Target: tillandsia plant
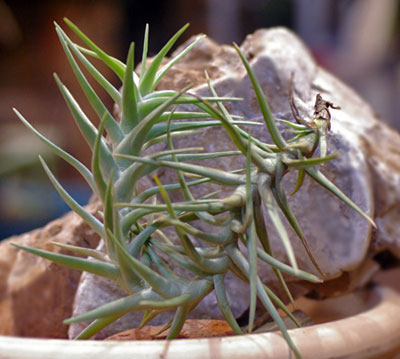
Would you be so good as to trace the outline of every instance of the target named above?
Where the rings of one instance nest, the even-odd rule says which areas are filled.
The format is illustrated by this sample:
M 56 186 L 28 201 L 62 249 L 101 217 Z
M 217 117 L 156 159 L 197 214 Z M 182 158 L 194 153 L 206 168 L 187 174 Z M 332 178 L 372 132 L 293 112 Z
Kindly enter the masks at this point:
M 93 153 L 90 169 L 47 139 L 30 125 L 19 112 L 14 110 L 22 122 L 57 154 L 78 170 L 102 203 L 101 220 L 91 214 L 68 194 L 42 159 L 41 163 L 56 189 L 73 210 L 85 220 L 104 240 L 105 251 L 54 243 L 63 248 L 90 259 L 55 253 L 19 245 L 17 247 L 71 268 L 89 272 L 110 279 L 124 289 L 126 296 L 81 315 L 65 320 L 66 324 L 83 321 L 93 321 L 79 334 L 78 339 L 88 338 L 130 311 L 143 311 L 142 327 L 163 311 L 175 310 L 175 317 L 164 328 L 170 327 L 168 338 L 175 338 L 179 333 L 186 318 L 204 297 L 214 290 L 223 316 L 238 335 L 242 330 L 231 311 L 224 285 L 224 277 L 229 271 L 249 285 L 249 333 L 254 327 L 257 297 L 276 322 L 294 353 L 300 357 L 277 311 L 279 307 L 297 324 L 296 319 L 281 300 L 262 281 L 258 273 L 258 261 L 270 264 L 289 298 L 293 302 L 282 272 L 313 282 L 322 282 L 321 278 L 299 269 L 291 242 L 280 215 L 280 210 L 302 242 L 322 278 L 324 273 L 314 258 L 282 187 L 282 178 L 288 171 L 298 171 L 297 191 L 306 175 L 327 189 L 372 223 L 371 219 L 319 171 L 317 166 L 333 159 L 336 155 L 327 156 L 326 138 L 330 117 L 328 109 L 335 106 L 320 99 L 311 125 L 301 120 L 291 97 L 293 114 L 298 123 L 285 122 L 296 135 L 287 142 L 278 130 L 262 90 L 249 64 L 239 48 L 235 46 L 251 80 L 265 124 L 274 144 L 263 143 L 238 126 L 257 124 L 231 116 L 223 102 L 240 100 L 236 98 L 219 97 L 206 74 L 211 97 L 199 97 L 190 93 L 188 88 L 177 91 L 157 91 L 157 85 L 170 68 L 201 40 L 200 36 L 175 57 L 162 66 L 165 56 L 186 28 L 180 29 L 151 61 L 147 61 L 148 31 L 146 26 L 140 76 L 134 72 L 134 44 L 130 47 L 126 64 L 110 56 L 100 49 L 70 21 L 66 20 L 67 25 L 85 43 L 86 48 L 74 43 L 56 23 L 56 30 L 68 59 L 82 88 L 101 121 L 97 129 L 89 120 L 66 87 L 54 76 L 77 124 Z M 224 126 L 237 150 L 207 154 L 197 147 L 175 149 L 173 143 L 175 137 L 192 135 L 208 126 Z M 192 162 L 226 156 L 245 156 L 247 165 L 242 170 L 229 172 L 203 166 Z M 177 183 L 163 185 L 155 175 L 156 186 L 138 193 L 138 180 L 160 168 L 168 168 L 176 171 Z M 117 121 L 102 102 L 89 83 L 81 69 L 78 61 L 106 91 L 121 109 L 121 121 Z M 268 236 L 268 229 L 264 219 L 265 214 L 269 216 L 285 248 L 289 264 L 275 259 Z M 210 181 L 233 190 L 226 198 L 218 198 L 217 192 L 195 199 L 190 188 Z M 122 92 L 118 91 L 93 65 L 89 59 L 102 60 L 122 81 Z M 146 155 L 146 150 L 165 140 L 169 149 Z M 181 189 L 184 201 L 172 201 L 169 192 Z M 185 269 L 188 276 L 175 273 L 169 266 L 170 261 Z M 194 221 L 202 221 L 213 229 L 207 232 L 197 228 Z M 191 104 L 195 111 L 179 111 L 179 104 Z M 169 238 L 164 228 L 174 228 L 175 238 Z M 319 144 L 321 157 L 312 157 Z

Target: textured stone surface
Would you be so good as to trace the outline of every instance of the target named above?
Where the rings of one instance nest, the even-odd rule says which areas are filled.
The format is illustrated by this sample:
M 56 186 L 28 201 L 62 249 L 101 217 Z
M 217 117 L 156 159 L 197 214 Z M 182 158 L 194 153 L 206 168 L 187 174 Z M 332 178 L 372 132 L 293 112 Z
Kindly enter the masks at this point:
M 0 334 L 21 336 L 38 337 L 63 338 L 67 337 L 67 326 L 62 324 L 63 320 L 71 315 L 73 300 L 80 277 L 80 272 L 68 269 L 36 256 L 15 248 L 9 244 L 14 243 L 58 252 L 62 250 L 48 242 L 52 241 L 88 247 L 95 247 L 98 241 L 98 237 L 79 216 L 71 212 L 65 216 L 50 223 L 44 227 L 22 235 L 9 238 L 0 244 Z M 87 208 L 93 212 L 98 205 L 94 204 Z
M 319 93 L 327 100 L 342 107 L 341 111 L 332 111 L 332 130 L 329 136 L 329 153 L 339 152 L 341 156 L 324 167 L 323 172 L 347 195 L 366 212 L 375 218 L 379 229 L 372 231 L 368 222 L 325 190 L 307 178 L 301 190 L 289 201 L 303 229 L 309 244 L 319 264 L 327 275 L 327 283 L 320 287 L 298 281 L 294 278 L 288 278 L 289 284 L 295 296 L 312 291 L 315 297 L 324 297 L 343 293 L 365 283 L 376 270 L 376 265 L 365 259 L 388 247 L 398 254 L 400 230 L 396 224 L 399 214 L 400 168 L 399 134 L 381 122 L 373 111 L 354 91 L 316 64 L 306 47 L 293 33 L 281 28 L 260 30 L 248 36 L 241 46 L 260 82 L 269 102 L 274 117 L 293 120 L 288 101 L 290 79 L 293 73 L 295 88 L 295 101 L 304 120 L 311 120 L 315 97 Z M 249 79 L 233 47 L 225 45 L 221 46 L 206 38 L 174 68 L 159 85 L 160 89 L 179 89 L 192 83 L 195 87 L 192 92 L 203 95 L 209 95 L 204 79 L 204 69 L 208 72 L 219 95 L 241 97 L 245 100 L 228 105 L 231 113 L 242 116 L 248 120 L 261 122 L 262 120 Z M 175 147 L 203 146 L 206 151 L 221 151 L 234 148 L 223 128 L 210 128 L 192 138 L 186 137 L 173 140 Z M 229 280 L 228 294 L 234 299 L 236 316 L 244 312 L 248 304 L 248 291 L 240 281 L 235 278 Z M 316 273 L 297 237 L 289 230 L 300 268 Z M 97 305 L 86 299 L 82 291 L 74 310 L 78 314 L 117 297 L 118 293 L 111 290 L 107 301 L 104 293 Z M 224 169 L 243 168 L 246 160 L 231 157 L 220 160 L 204 161 L 207 165 Z M 205 305 L 200 305 L 200 317 L 220 318 L 214 294 L 210 294 Z M 272 288 L 279 289 L 269 266 L 260 264 L 263 280 Z M 286 260 L 283 248 L 275 232 L 271 230 L 274 253 L 282 260 Z M 252 135 L 264 141 L 269 141 L 264 126 L 252 127 Z M 163 183 L 177 182 L 173 171 L 165 170 L 158 174 Z M 207 184 L 193 190 L 196 196 L 216 190 L 216 185 Z M 96 278 L 86 274 L 81 285 L 93 289 L 96 285 Z M 137 326 L 138 321 L 131 317 L 125 323 L 119 322 L 118 329 Z M 289 174 L 285 179 L 285 186 L 288 192 L 295 187 L 295 178 Z M 110 325 L 106 333 L 118 331 Z M 78 332 L 71 325 L 70 334 Z M 231 189 L 227 189 L 220 194 L 225 196 Z

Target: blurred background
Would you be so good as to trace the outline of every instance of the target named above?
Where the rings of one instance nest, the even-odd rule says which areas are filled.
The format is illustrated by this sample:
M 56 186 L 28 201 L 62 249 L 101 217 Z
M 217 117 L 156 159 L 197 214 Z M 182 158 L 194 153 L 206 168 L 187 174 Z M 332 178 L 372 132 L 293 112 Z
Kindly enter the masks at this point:
M 14 106 L 37 128 L 55 142 L 85 163 L 89 164 L 89 150 L 79 134 L 53 79 L 53 72 L 58 74 L 80 103 L 85 103 L 84 97 L 76 82 L 54 31 L 53 20 L 61 24 L 64 16 L 72 20 L 105 51 L 124 60 L 131 40 L 136 42 L 136 53 L 140 55 L 145 23 L 150 23 L 150 55 L 158 51 L 174 32 L 188 21 L 192 24 L 180 42 L 197 33 L 205 33 L 220 43 L 242 42 L 246 35 L 261 27 L 284 26 L 295 31 L 311 49 L 318 62 L 356 89 L 373 107 L 380 116 L 393 127 L 400 129 L 398 117 L 400 110 L 400 31 L 399 0 L 150 0 L 60 0 L 56 1 L 0 0 L 0 239 L 41 226 L 69 210 L 48 181 L 38 161 L 38 153 L 42 154 L 62 183 L 79 202 L 86 203 L 91 194 L 76 172 L 54 157 L 18 120 L 12 110 Z M 112 102 L 100 92 L 105 103 L 112 108 Z M 83 106 L 89 115 L 94 115 L 88 107 Z

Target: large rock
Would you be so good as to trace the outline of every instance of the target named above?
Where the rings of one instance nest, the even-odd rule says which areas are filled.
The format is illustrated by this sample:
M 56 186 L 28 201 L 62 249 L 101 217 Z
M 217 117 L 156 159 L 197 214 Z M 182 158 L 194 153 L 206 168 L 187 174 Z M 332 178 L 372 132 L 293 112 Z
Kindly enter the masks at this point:
M 248 36 L 241 46 L 259 80 L 269 102 L 274 117 L 293 121 L 288 101 L 290 81 L 293 74 L 295 89 L 295 101 L 304 120 L 311 120 L 316 95 L 320 93 L 324 99 L 342 107 L 341 111 L 332 111 L 332 130 L 329 137 L 329 152 L 340 152 L 340 158 L 330 162 L 323 171 L 338 187 L 377 222 L 379 228 L 373 231 L 367 221 L 325 190 L 308 179 L 298 193 L 289 200 L 299 220 L 314 255 L 326 275 L 327 284 L 320 287 L 301 282 L 294 278 L 286 278 L 295 296 L 313 290 L 313 296 L 320 297 L 339 294 L 365 283 L 378 266 L 369 259 L 387 247 L 398 256 L 400 247 L 399 235 L 400 230 L 396 223 L 399 217 L 400 169 L 399 134 L 382 123 L 374 112 L 356 93 L 317 64 L 304 44 L 291 31 L 281 28 L 260 30 Z M 180 89 L 189 84 L 195 85 L 192 92 L 202 95 L 209 94 L 204 78 L 204 69 L 208 72 L 219 96 L 240 96 L 245 100 L 228 105 L 231 113 L 242 116 L 248 120 L 261 122 L 262 118 L 248 77 L 233 47 L 217 44 L 206 38 L 169 72 L 160 84 L 159 89 Z M 222 151 L 234 148 L 224 128 L 208 128 L 194 138 L 187 137 L 174 140 L 175 147 L 203 146 L 206 151 Z M 100 284 L 91 274 L 82 277 L 81 289 L 74 305 L 74 314 L 79 314 L 116 298 L 122 294 L 108 286 L 109 294 L 103 292 L 100 300 L 94 302 L 89 294 Z M 247 309 L 248 302 L 248 292 L 240 281 L 234 278 L 229 281 L 228 295 L 233 297 L 236 305 L 234 312 L 238 316 Z M 307 256 L 303 246 L 289 228 L 300 268 L 315 273 L 315 269 Z M 205 304 L 201 304 L 197 316 L 219 318 L 215 296 L 211 292 Z M 235 158 L 225 158 L 218 161 L 206 161 L 207 165 L 225 169 L 243 168 L 246 161 Z M 122 329 L 138 325 L 138 317 L 134 315 L 125 320 L 121 318 L 117 328 L 109 327 L 100 337 Z M 260 271 L 265 283 L 273 288 L 277 287 L 270 267 L 260 265 Z M 271 230 L 274 252 L 282 260 L 286 260 L 283 247 L 273 230 Z M 270 142 L 264 126 L 252 127 L 252 135 L 264 141 Z M 175 172 L 166 170 L 159 174 L 163 183 L 175 182 Z M 207 184 L 196 190 L 195 196 L 215 190 L 215 185 Z M 285 187 L 289 191 L 294 188 L 295 178 L 289 174 L 285 179 Z M 73 325 L 70 329 L 70 335 L 74 337 L 81 328 Z M 220 195 L 225 195 L 232 189 L 227 189 Z
M 66 338 L 68 327 L 61 322 L 71 315 L 73 299 L 75 294 L 81 273 L 56 264 L 13 247 L 9 243 L 14 243 L 59 252 L 63 251 L 48 242 L 53 241 L 92 248 L 97 245 L 99 239 L 97 234 L 75 213 L 71 212 L 63 217 L 51 222 L 44 227 L 19 236 L 15 236 L 3 241 L 0 246 L 0 334 L 33 337 Z M 88 210 L 94 213 L 99 205 L 95 203 L 88 206 Z

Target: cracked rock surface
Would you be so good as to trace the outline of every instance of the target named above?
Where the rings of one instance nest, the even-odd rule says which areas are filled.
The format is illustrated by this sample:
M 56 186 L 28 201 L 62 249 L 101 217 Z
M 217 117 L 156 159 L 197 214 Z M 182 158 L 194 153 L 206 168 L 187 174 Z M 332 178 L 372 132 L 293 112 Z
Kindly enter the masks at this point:
M 99 240 L 98 235 L 76 214 L 71 212 L 66 215 L 49 223 L 44 227 L 21 235 L 15 236 L 1 242 L 0 251 L 0 335 L 7 335 L 49 338 L 66 338 L 68 326 L 63 324 L 63 320 L 71 315 L 73 301 L 80 278 L 80 272 L 59 265 L 11 246 L 10 243 L 16 243 L 27 246 L 48 250 L 59 253 L 66 253 L 49 242 L 55 241 L 60 243 L 85 247 L 95 247 Z M 86 207 L 88 211 L 95 213 L 98 207 L 98 203 L 92 203 Z

